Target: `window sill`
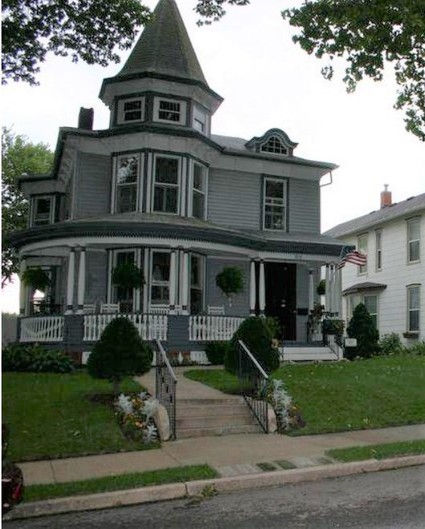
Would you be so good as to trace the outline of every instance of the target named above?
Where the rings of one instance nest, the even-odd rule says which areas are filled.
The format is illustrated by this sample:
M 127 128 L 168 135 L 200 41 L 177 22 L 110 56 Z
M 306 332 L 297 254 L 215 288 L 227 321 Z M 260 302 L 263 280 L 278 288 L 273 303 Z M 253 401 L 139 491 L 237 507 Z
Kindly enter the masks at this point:
M 404 332 L 403 335 L 404 338 L 413 339 L 418 339 L 419 337 L 419 331 L 414 331 L 416 332 Z

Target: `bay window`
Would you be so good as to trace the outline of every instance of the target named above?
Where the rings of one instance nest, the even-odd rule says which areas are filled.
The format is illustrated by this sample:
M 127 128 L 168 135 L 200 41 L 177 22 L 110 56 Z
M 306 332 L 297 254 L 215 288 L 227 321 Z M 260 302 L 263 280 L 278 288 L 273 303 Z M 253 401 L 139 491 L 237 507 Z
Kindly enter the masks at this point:
M 135 155 L 124 155 L 117 158 L 116 181 L 116 190 L 115 211 L 118 213 L 132 212 L 137 210 L 138 185 L 139 165 L 139 157 Z
M 155 160 L 154 188 L 153 197 L 153 211 L 158 212 L 178 214 L 179 194 L 179 159 L 177 158 L 161 156 L 157 156 Z
M 159 305 L 169 305 L 170 271 L 170 253 L 162 251 L 152 251 L 151 270 L 152 270 L 151 279 L 151 294 L 150 298 L 152 306 Z
M 198 163 L 194 163 L 193 174 L 192 199 L 192 216 L 203 220 L 205 217 L 206 195 L 206 168 Z

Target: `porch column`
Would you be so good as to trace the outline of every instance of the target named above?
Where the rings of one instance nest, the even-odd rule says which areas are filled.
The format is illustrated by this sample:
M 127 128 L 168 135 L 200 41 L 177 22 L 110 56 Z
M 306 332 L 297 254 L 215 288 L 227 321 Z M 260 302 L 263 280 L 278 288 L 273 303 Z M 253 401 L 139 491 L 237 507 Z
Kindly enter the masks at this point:
M 314 306 L 314 278 L 313 271 L 311 268 L 309 271 L 309 300 L 308 305 L 309 313 L 313 310 Z
M 78 283 L 77 304 L 78 302 L 77 312 L 79 315 L 83 313 L 84 300 L 85 296 L 85 289 L 86 267 L 86 253 L 85 248 L 81 248 L 80 251 L 79 267 L 78 276 Z
M 20 307 L 19 311 L 21 316 L 22 316 L 26 315 L 27 303 L 27 288 L 22 279 L 24 273 L 27 267 L 27 263 L 26 258 L 23 257 L 20 262 L 20 302 L 19 307 Z
M 253 316 L 255 315 L 256 292 L 255 270 L 255 261 L 252 259 L 250 263 L 250 315 Z
M 189 296 L 189 253 L 185 250 L 183 254 L 182 287 L 181 294 L 182 314 L 186 315 L 189 314 L 188 302 Z
M 75 275 L 75 249 L 71 247 L 68 259 L 68 266 L 67 289 L 67 301 L 66 310 L 65 314 L 72 314 L 73 312 L 74 285 Z
M 170 259 L 170 264 L 169 287 L 169 305 L 170 305 L 169 309 L 171 314 L 175 314 L 176 294 L 176 251 L 172 249 Z
M 337 268 L 335 274 L 336 272 L 335 291 L 335 310 L 338 314 L 338 318 L 342 319 L 342 268 Z
M 264 261 L 260 259 L 259 281 L 259 302 L 260 316 L 264 316 L 265 310 L 265 272 Z
M 330 311 L 330 273 L 329 264 L 326 264 L 325 286 L 325 311 L 331 312 Z
M 334 295 L 334 290 L 335 272 L 334 265 L 331 264 L 329 268 L 330 272 L 329 297 L 329 311 L 334 314 L 335 309 L 334 304 L 335 300 Z

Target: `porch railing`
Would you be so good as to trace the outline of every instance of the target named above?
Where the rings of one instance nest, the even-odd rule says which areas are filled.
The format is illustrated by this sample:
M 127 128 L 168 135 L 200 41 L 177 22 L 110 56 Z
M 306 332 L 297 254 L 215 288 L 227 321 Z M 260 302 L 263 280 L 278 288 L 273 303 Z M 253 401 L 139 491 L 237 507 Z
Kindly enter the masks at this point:
M 195 315 L 189 317 L 189 341 L 229 341 L 244 319 L 240 317 L 220 316 L 215 316 Z
M 238 354 L 237 375 L 240 385 L 241 394 L 259 424 L 265 433 L 268 433 L 268 409 L 267 394 L 268 376 L 257 360 L 252 354 L 242 340 L 238 340 Z
M 160 341 L 156 339 L 157 349 L 155 370 L 156 372 L 156 378 L 155 391 L 157 400 L 166 408 L 168 414 L 170 426 L 170 438 L 176 440 L 176 393 L 177 379 L 167 357 L 167 355 Z
M 168 316 L 161 314 L 119 314 L 128 318 L 136 327 L 142 339 L 152 341 L 157 339 L 162 341 L 167 340 Z M 84 332 L 83 341 L 95 341 L 99 340 L 102 333 L 105 328 L 112 320 L 118 316 L 117 314 L 88 314 L 84 316 Z
M 63 340 L 64 318 L 63 316 L 42 316 L 36 317 L 21 318 L 20 323 L 20 342 L 60 342 Z

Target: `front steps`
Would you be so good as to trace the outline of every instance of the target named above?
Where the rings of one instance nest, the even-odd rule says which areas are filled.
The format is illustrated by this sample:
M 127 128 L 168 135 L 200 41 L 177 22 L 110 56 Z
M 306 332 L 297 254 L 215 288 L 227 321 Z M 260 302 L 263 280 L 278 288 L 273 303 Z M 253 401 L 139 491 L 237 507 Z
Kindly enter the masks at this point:
M 238 433 L 261 433 L 262 431 L 242 397 L 234 397 L 226 399 L 178 399 L 177 404 L 176 435 L 178 439 L 193 437 L 235 434 Z
M 279 349 L 281 361 L 335 361 L 340 359 L 336 353 L 339 349 L 341 355 L 343 351 L 335 346 L 333 351 L 331 347 L 318 343 L 305 343 L 307 344 L 292 342 L 294 343 L 288 343 Z

